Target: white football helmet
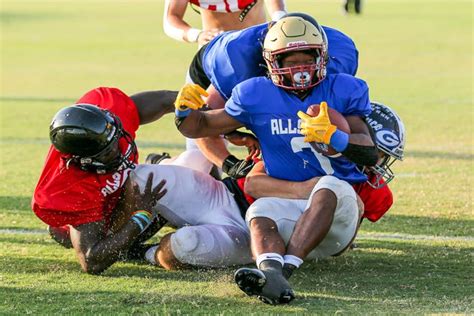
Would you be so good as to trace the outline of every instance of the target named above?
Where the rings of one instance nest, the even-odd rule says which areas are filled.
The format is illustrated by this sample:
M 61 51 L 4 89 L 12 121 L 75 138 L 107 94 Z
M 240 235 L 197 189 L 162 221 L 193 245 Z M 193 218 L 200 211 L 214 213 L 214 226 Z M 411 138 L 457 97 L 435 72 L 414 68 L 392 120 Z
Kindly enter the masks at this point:
M 315 86 L 326 77 L 326 66 L 328 59 L 328 44 L 326 34 L 320 25 L 313 18 L 313 22 L 304 19 L 304 17 L 296 16 L 286 16 L 281 19 L 271 27 L 265 37 L 263 48 L 263 56 L 267 65 L 271 79 L 276 86 L 291 90 L 303 90 L 311 88 Z M 308 65 L 303 65 L 283 68 L 280 61 L 289 53 L 297 51 L 304 52 L 313 55 L 315 59 L 315 63 Z

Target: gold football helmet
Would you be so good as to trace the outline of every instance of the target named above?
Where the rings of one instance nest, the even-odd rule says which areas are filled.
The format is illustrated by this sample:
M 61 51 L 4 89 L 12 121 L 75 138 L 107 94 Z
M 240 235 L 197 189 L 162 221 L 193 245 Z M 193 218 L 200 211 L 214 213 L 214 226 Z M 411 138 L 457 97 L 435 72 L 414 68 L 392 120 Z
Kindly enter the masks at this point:
M 325 78 L 326 74 L 326 65 L 328 58 L 328 46 L 326 34 L 319 24 L 315 24 L 298 16 L 288 16 L 281 19 L 270 28 L 264 40 L 263 55 L 268 67 L 269 73 L 274 84 L 283 88 L 293 90 L 303 90 L 311 88 L 315 86 Z M 309 53 L 315 57 L 315 62 L 312 64 L 295 66 L 283 68 L 281 62 L 282 58 L 288 54 L 295 51 Z

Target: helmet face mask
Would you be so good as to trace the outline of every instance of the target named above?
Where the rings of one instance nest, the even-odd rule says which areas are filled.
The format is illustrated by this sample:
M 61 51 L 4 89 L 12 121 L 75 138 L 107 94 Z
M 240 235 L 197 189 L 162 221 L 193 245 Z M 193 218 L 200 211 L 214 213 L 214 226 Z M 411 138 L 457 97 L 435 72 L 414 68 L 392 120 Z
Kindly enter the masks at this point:
M 82 170 L 94 172 L 101 174 L 116 171 L 123 167 L 128 168 L 134 168 L 134 164 L 129 159 L 132 155 L 136 155 L 137 151 L 136 146 L 131 136 L 122 128 L 120 119 L 108 111 L 101 109 L 94 105 L 86 104 L 79 104 L 64 108 L 55 115 L 50 126 L 50 138 L 53 145 L 58 151 L 66 155 L 67 167 L 72 163 L 78 165 Z M 122 154 L 119 144 L 121 138 L 125 138 L 129 145 L 125 154 Z
M 382 158 L 380 158 L 376 165 L 368 168 L 365 168 L 365 172 L 373 174 L 375 176 L 372 180 L 367 183 L 372 187 L 376 189 L 381 188 L 387 185 L 391 181 L 392 181 L 395 176 L 394 172 L 391 169 L 391 167 L 398 159 L 389 155 L 384 153 Z
M 375 135 L 375 142 L 378 149 L 380 158 L 376 165 L 368 168 L 364 168 L 364 171 L 375 175 L 375 178 L 367 183 L 374 188 L 380 188 L 392 181 L 395 175 L 391 168 L 394 163 L 399 160 L 403 160 L 405 141 L 405 128 L 403 123 L 397 114 L 389 107 L 380 103 L 375 102 L 371 102 L 372 109 L 372 113 L 365 118 Z
M 321 27 L 319 29 L 311 23 L 298 16 L 289 16 L 281 19 L 271 27 L 266 36 L 264 43 L 263 56 L 267 64 L 270 76 L 274 84 L 285 89 L 292 90 L 305 90 L 314 87 L 326 77 L 326 65 L 328 57 L 327 52 L 327 41 L 324 31 Z M 311 64 L 303 64 L 285 67 L 283 64 L 284 59 L 297 52 L 313 56 L 314 60 Z

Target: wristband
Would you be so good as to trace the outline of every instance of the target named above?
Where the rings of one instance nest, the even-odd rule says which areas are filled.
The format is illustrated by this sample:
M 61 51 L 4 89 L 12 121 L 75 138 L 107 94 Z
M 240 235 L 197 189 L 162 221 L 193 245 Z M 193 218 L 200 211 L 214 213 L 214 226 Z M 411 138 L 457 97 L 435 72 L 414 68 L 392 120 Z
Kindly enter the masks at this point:
M 180 118 L 184 118 L 188 116 L 191 112 L 191 109 L 187 108 L 187 109 L 183 111 L 176 109 L 175 112 L 176 117 Z
M 281 11 L 276 11 L 271 14 L 271 17 L 272 21 L 276 21 L 275 22 L 279 20 L 288 13 L 285 11 L 279 10 Z
M 329 145 L 331 145 L 336 151 L 341 153 L 342 152 L 346 149 L 349 143 L 349 134 L 346 133 L 338 129 L 336 129 L 336 130 L 333 134 L 330 139 Z
M 143 210 L 139 210 L 132 213 L 131 220 L 135 222 L 139 227 L 142 233 L 151 223 L 152 221 L 152 215 L 149 211 Z
M 187 31 L 186 32 L 186 37 L 188 42 L 192 42 L 193 43 L 198 41 L 198 38 L 202 30 L 193 28 L 191 28 Z

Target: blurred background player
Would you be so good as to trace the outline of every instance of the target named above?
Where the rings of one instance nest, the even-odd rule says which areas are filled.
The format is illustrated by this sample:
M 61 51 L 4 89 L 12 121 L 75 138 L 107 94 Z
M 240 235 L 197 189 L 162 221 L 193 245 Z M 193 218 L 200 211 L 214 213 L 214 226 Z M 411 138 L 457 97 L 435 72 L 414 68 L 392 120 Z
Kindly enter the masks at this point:
M 284 0 L 178 0 L 165 0 L 163 23 L 163 27 L 166 34 L 170 37 L 179 41 L 183 41 L 193 43 L 197 43 L 202 46 L 210 41 L 217 35 L 225 31 L 234 30 L 238 30 L 258 24 L 264 23 L 266 19 L 264 2 L 272 20 L 277 20 L 286 13 Z M 183 19 L 188 6 L 197 7 L 197 12 L 201 15 L 202 29 L 192 27 Z
M 343 7 L 344 8 L 344 12 L 348 14 L 354 12 L 357 14 L 361 14 L 362 10 L 362 0 L 345 0 Z

